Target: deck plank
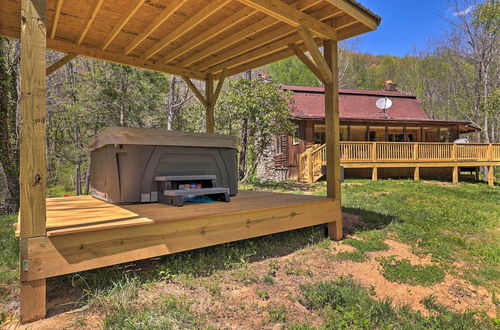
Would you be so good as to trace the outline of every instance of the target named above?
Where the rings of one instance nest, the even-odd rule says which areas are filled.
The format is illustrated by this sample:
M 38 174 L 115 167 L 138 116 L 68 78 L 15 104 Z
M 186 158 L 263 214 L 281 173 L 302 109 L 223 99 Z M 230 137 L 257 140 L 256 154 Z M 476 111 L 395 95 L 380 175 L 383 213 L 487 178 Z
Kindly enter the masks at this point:
M 109 229 L 142 225 L 170 221 L 185 220 L 216 215 L 239 213 L 254 210 L 267 209 L 325 200 L 325 197 L 318 196 L 250 191 L 240 191 L 237 196 L 232 197 L 229 203 L 220 202 L 208 203 L 186 203 L 184 207 L 169 206 L 158 203 L 115 205 L 87 196 L 81 196 L 54 198 L 47 199 L 47 236 L 55 236 L 88 231 Z

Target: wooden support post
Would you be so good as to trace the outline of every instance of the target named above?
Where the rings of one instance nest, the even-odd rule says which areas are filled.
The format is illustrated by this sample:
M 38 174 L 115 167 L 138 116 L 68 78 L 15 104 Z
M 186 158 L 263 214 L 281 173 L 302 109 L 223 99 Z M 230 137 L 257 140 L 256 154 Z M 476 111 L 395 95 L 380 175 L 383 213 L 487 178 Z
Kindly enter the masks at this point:
M 313 160 L 312 153 L 314 149 L 313 147 L 309 147 L 307 154 L 307 163 L 308 179 L 308 183 L 313 183 L 314 181 L 314 165 Z
M 409 141 L 407 139 L 407 127 L 405 126 L 403 126 L 403 141 L 405 142 Z
M 21 323 L 25 323 L 30 322 L 44 318 L 46 314 L 46 279 L 41 279 L 39 280 L 25 281 L 21 282 L 20 302 L 20 309 Z
M 373 167 L 372 170 L 372 181 L 378 181 L 378 169 L 377 167 Z
M 415 167 L 414 170 L 414 181 L 416 181 L 420 180 L 420 169 L 419 167 Z
M 414 143 L 413 150 L 413 160 L 416 161 L 418 160 L 419 156 L 419 145 L 418 143 Z
M 420 140 L 421 142 L 425 142 L 425 131 L 423 126 L 421 127 L 420 128 Z
M 489 166 L 488 169 L 488 185 L 492 187 L 494 187 L 494 176 L 495 166 Z
M 214 90 L 214 80 L 212 74 L 208 74 L 206 82 L 205 98 L 206 100 L 206 133 L 215 133 L 215 119 L 214 114 L 215 102 L 213 102 Z
M 45 197 L 46 175 L 46 158 L 45 154 L 46 142 L 46 103 L 45 99 L 46 79 L 46 31 L 45 22 L 46 0 L 21 0 L 21 115 L 20 172 L 20 227 L 21 247 L 20 260 L 21 264 L 20 271 L 21 285 L 20 304 L 21 322 L 28 322 L 44 318 L 46 313 L 45 300 L 46 300 L 45 279 L 34 281 L 23 281 L 23 274 L 27 267 L 32 266 L 27 263 L 28 257 L 28 250 L 22 247 L 27 245 L 28 239 L 46 235 L 46 210 Z
M 459 182 L 459 170 L 458 166 L 454 166 L 453 169 L 452 177 L 452 181 L 455 185 L 456 184 Z
M 388 138 L 389 134 L 388 126 L 385 126 L 384 132 L 385 138 L 383 139 L 387 142 L 388 142 Z
M 370 130 L 370 126 L 367 125 L 365 129 L 366 129 L 365 134 L 365 141 L 370 141 L 369 130 Z
M 372 142 L 372 160 L 374 163 L 377 159 L 377 144 L 376 142 Z
M 74 53 L 70 53 L 68 54 L 59 60 L 49 66 L 46 70 L 46 76 L 48 76 L 50 75 L 66 64 L 70 62 L 73 59 L 78 56 L 78 55 Z
M 328 197 L 340 202 L 341 198 L 340 165 L 340 140 L 339 131 L 340 127 L 339 122 L 338 83 L 338 42 L 333 40 L 324 40 L 324 57 L 332 72 L 332 83 L 325 83 L 325 124 L 326 146 L 326 166 L 327 188 L 327 197 Z M 339 240 L 343 238 L 342 225 L 342 216 L 340 208 L 339 210 L 340 214 L 335 217 L 339 220 L 328 224 L 328 234 L 332 239 Z
M 351 141 L 351 127 L 349 124 L 347 127 L 347 141 Z

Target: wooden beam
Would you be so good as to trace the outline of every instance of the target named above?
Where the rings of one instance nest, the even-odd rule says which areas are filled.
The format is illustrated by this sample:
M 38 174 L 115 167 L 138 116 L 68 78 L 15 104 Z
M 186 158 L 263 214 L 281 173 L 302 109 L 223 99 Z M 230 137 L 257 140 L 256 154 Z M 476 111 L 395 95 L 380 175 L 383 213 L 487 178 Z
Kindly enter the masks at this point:
M 206 73 L 201 72 L 197 72 L 193 70 L 180 68 L 181 67 L 170 65 L 162 65 L 154 61 L 146 61 L 136 57 L 127 56 L 120 54 L 86 46 L 78 45 L 75 43 L 62 40 L 47 39 L 47 48 L 65 53 L 76 53 L 80 56 L 102 60 L 109 62 L 137 67 L 148 70 L 172 74 L 180 76 L 187 76 L 199 80 L 206 80 Z M 12 30 L 0 25 L 0 35 L 1 35 L 11 38 L 20 38 L 20 31 Z
M 377 167 L 373 167 L 372 170 L 372 181 L 378 181 L 378 169 Z
M 215 37 L 239 23 L 259 12 L 250 8 L 244 8 L 233 15 L 229 17 L 217 24 L 208 29 L 187 42 L 181 45 L 171 52 L 170 52 L 159 61 L 161 63 L 168 63 L 174 60 L 185 53 Z
M 325 59 L 322 55 L 317 46 L 312 35 L 305 25 L 298 28 L 298 32 L 312 57 L 318 69 L 323 77 L 323 81 L 326 83 L 332 83 L 332 74 L 331 70 L 328 66 Z
M 46 317 L 46 279 L 37 279 L 39 280 L 27 281 L 21 281 L 20 300 L 21 301 L 20 308 L 20 313 L 21 323 L 26 323 L 42 319 Z
M 192 70 L 179 68 L 179 67 L 167 65 L 163 65 L 153 61 L 145 60 L 138 58 L 124 55 L 95 48 L 79 45 L 73 43 L 60 40 L 47 40 L 47 45 L 52 49 L 68 53 L 76 53 L 82 56 L 103 60 L 110 62 L 132 66 L 154 71 L 162 72 L 182 76 L 188 76 L 199 80 L 203 80 L 206 78 L 206 74 Z
M 279 0 L 238 0 L 246 5 L 259 10 L 267 14 L 292 26 L 297 27 L 302 26 L 300 25 L 306 26 L 318 35 L 324 38 L 333 39 L 337 39 L 336 30 L 332 27 L 291 6 Z
M 295 54 L 309 69 L 320 81 L 324 82 L 323 77 L 319 70 L 316 66 L 302 51 L 297 48 L 295 44 L 290 44 L 289 47 Z
M 452 183 L 457 184 L 458 184 L 459 180 L 459 168 L 458 166 L 454 166 L 453 168 L 452 177 Z
M 489 166 L 488 169 L 488 174 L 487 181 L 488 179 L 488 184 L 490 187 L 494 187 L 495 185 L 494 178 L 495 180 L 495 166 Z
M 50 38 L 53 39 L 55 38 L 57 28 L 60 16 L 61 8 L 62 8 L 63 0 L 57 0 L 56 5 L 54 12 L 54 17 L 52 21 L 52 25 L 51 29 Z
M 183 76 L 182 77 L 182 78 L 193 93 L 203 105 L 206 109 L 207 107 L 207 101 L 205 98 L 194 84 L 189 77 Z
M 50 75 L 66 64 L 68 63 L 76 57 L 79 55 L 74 53 L 70 53 L 65 56 L 52 64 L 46 69 L 46 76 L 48 76 Z
M 46 77 L 46 59 L 45 16 L 40 17 L 38 13 L 45 13 L 45 1 L 22 0 L 22 6 L 21 17 L 22 21 L 21 46 L 21 129 L 20 168 L 20 203 L 21 237 L 45 236 L 45 200 L 46 166 L 45 152 L 46 134 L 45 120 L 46 116 L 45 93 L 46 85 L 45 81 Z
M 338 43 L 333 40 L 325 40 L 324 45 L 324 54 L 326 62 L 331 69 L 333 78 L 332 83 L 325 84 L 325 125 L 327 169 L 327 197 L 340 201 L 340 191 L 341 187 L 340 176 L 340 152 L 339 123 L 338 85 Z
M 355 5 L 351 1 L 341 0 L 325 0 L 344 12 L 355 18 L 366 26 L 373 30 L 375 30 L 379 24 L 378 20 L 374 17 Z
M 253 61 L 250 63 L 246 63 L 233 68 L 228 71 L 228 76 L 230 76 L 244 72 L 257 67 L 263 66 L 294 55 L 293 51 L 288 48 L 283 50 Z
M 257 51 L 263 47 L 269 48 L 271 41 L 275 45 L 279 44 L 282 47 L 288 46 L 287 43 L 295 43 L 301 40 L 300 36 L 298 36 L 296 30 L 287 25 L 283 25 L 263 35 L 251 40 L 246 40 L 246 42 L 238 46 L 219 53 L 218 54 L 192 67 L 194 69 L 200 71 L 205 70 L 215 64 L 220 63 L 218 67 L 227 67 L 229 62 L 235 62 L 235 57 L 240 55 L 243 56 L 248 56 L 248 51 Z M 320 10 L 320 11 L 314 13 L 315 17 L 320 20 L 325 20 L 333 17 L 337 14 L 336 12 Z M 210 68 L 211 72 L 218 70 L 215 68 Z
M 155 43 L 153 47 L 149 48 L 141 57 L 144 59 L 148 59 L 150 58 L 168 46 L 174 41 L 181 37 L 194 28 L 208 17 L 224 6 L 232 0 L 212 0 L 204 7 L 195 14 L 178 26 L 167 35 L 160 40 L 161 41 Z
M 215 113 L 214 115 L 215 104 L 213 99 L 214 95 L 214 78 L 210 73 L 207 77 L 205 88 L 206 110 L 206 133 L 215 133 Z
M 249 35 L 253 35 L 270 27 L 279 24 L 273 17 L 266 17 L 254 23 L 226 38 L 210 45 L 206 47 L 202 50 L 184 59 L 178 63 L 179 66 L 184 67 L 196 62 L 209 56 L 216 52 L 226 48 L 238 42 L 248 38 Z M 322 1 L 320 0 L 301 0 L 294 3 L 294 6 L 300 10 L 305 10 Z
M 46 102 L 45 98 L 46 82 L 46 28 L 45 23 L 46 0 L 21 0 L 21 55 L 20 64 L 21 68 L 20 139 L 20 175 L 19 180 L 20 208 L 19 215 L 21 243 L 20 256 L 20 278 L 29 265 L 28 260 L 29 256 L 28 250 L 23 248 L 28 239 L 32 237 L 42 237 L 46 235 L 46 205 L 45 201 L 46 179 Z M 45 280 L 37 281 L 22 281 L 20 297 L 20 316 L 23 323 L 45 318 L 46 310 L 45 302 L 46 298 Z
M 214 93 L 213 100 L 215 106 L 223 86 L 224 81 L 227 76 L 228 70 L 226 67 L 222 72 L 219 77 L 219 80 L 216 89 Z
M 288 49 L 288 45 L 291 43 L 294 43 L 300 39 L 296 36 L 291 36 L 284 39 L 275 42 L 263 47 L 258 48 L 231 59 L 209 68 L 207 71 L 211 73 L 219 72 L 225 68 L 229 68 L 237 66 L 247 62 L 249 62 L 268 55 L 273 53 L 282 49 Z M 199 71 L 204 71 L 206 70 L 201 70 L 197 67 L 193 67 L 194 70 Z
M 158 16 L 138 35 L 126 46 L 124 50 L 124 54 L 127 55 L 130 53 L 138 46 L 147 38 L 162 24 L 176 12 L 187 0 L 180 0 L 176 1 L 171 1 L 168 6 L 164 8 Z
M 143 4 L 144 4 L 145 0 L 135 0 L 135 2 L 128 6 L 128 10 L 123 16 L 116 26 L 114 27 L 112 31 L 106 38 L 103 43 L 101 47 L 101 49 L 105 50 L 112 42 L 123 28 L 135 14 Z
M 84 25 L 80 33 L 79 37 L 77 41 L 77 44 L 81 44 L 83 41 L 94 20 L 104 1 L 105 0 L 94 0 L 94 2 L 91 7 L 89 11 L 87 16 L 84 21 Z

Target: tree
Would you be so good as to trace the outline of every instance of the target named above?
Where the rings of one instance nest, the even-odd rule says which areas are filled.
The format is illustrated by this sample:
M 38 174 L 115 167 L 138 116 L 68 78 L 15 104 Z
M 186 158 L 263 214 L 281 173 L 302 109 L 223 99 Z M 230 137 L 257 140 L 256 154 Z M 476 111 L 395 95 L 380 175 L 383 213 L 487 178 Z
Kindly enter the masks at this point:
M 292 133 L 293 127 L 291 120 L 290 105 L 292 101 L 290 94 L 284 92 L 272 84 L 263 82 L 257 79 L 240 78 L 236 80 L 230 80 L 220 97 L 216 109 L 216 130 L 221 133 L 240 136 L 240 159 L 244 159 L 245 168 L 240 170 L 240 179 L 247 180 L 254 174 L 258 163 L 261 159 L 265 150 L 271 143 L 274 136 Z

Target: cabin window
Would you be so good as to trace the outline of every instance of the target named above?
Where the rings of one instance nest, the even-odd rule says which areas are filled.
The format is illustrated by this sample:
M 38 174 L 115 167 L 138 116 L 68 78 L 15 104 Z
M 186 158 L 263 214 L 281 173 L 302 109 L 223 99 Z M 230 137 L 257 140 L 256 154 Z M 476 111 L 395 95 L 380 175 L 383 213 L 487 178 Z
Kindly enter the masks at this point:
M 275 146 L 276 154 L 283 154 L 284 152 L 284 147 L 283 138 L 282 136 L 278 136 L 276 137 Z
M 408 135 L 407 133 L 407 141 L 410 142 L 414 142 L 415 140 L 414 135 L 413 133 L 409 133 Z
M 377 135 L 375 131 L 370 131 L 369 134 L 369 141 L 377 141 Z
M 388 141 L 391 142 L 404 142 L 404 135 L 402 134 L 388 134 Z
M 326 143 L 326 138 L 325 133 L 321 132 L 315 132 L 314 137 L 314 143 L 322 145 Z

